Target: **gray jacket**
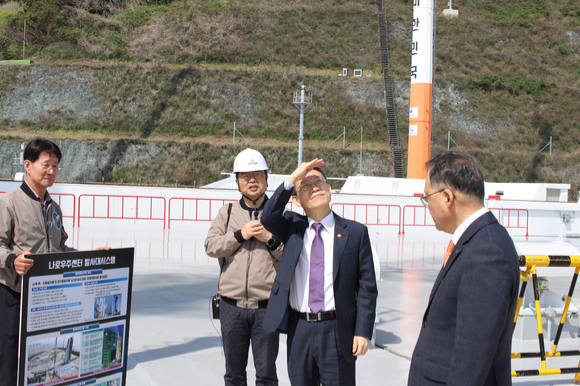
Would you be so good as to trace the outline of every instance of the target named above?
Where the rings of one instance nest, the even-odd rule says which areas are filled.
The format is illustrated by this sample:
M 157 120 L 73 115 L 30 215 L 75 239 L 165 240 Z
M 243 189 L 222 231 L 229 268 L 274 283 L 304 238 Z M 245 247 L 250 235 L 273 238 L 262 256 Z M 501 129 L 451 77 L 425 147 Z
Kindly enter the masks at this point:
M 61 209 L 55 201 L 49 201 L 45 216 L 43 216 L 42 204 L 25 182 L 21 187 L 6 193 L 0 197 L 0 284 L 7 286 L 16 292 L 21 292 L 21 282 L 13 266 L 14 259 L 25 251 L 29 251 L 33 254 L 71 251 L 75 250 L 64 245 L 68 237 L 64 229 Z
M 272 284 L 276 276 L 283 250 L 282 243 L 273 252 L 263 243 L 254 238 L 245 241 L 241 236 L 241 230 L 246 224 L 255 218 L 241 200 L 232 204 L 229 222 L 227 213 L 229 204 L 223 206 L 212 223 L 205 241 L 205 251 L 208 256 L 220 259 L 220 266 L 223 265 L 223 270 L 219 280 L 218 293 L 222 296 L 236 300 L 237 307 L 251 309 L 258 309 L 258 302 L 269 299 Z M 261 210 L 258 210 L 258 219 L 261 219 Z

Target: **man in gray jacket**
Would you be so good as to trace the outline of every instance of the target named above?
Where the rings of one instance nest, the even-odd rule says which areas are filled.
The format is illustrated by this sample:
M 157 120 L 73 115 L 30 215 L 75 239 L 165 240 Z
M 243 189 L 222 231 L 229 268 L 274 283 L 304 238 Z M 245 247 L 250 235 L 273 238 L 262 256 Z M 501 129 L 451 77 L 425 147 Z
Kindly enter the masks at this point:
M 262 155 L 253 149 L 246 149 L 237 156 L 234 163 L 234 172 L 242 198 L 237 202 L 223 206 L 212 223 L 205 242 L 205 250 L 208 255 L 219 259 L 221 270 L 218 291 L 221 297 L 220 304 L 220 318 L 226 364 L 226 372 L 224 378 L 226 385 L 247 385 L 246 372 L 249 347 L 251 343 L 256 373 L 256 385 L 278 385 L 275 361 L 277 357 L 279 345 L 279 333 L 266 332 L 262 327 L 270 292 L 282 255 L 282 243 L 260 224 L 261 212 L 268 198 L 265 194 L 267 186 L 267 165 Z
M 75 249 L 65 246 L 68 236 L 63 227 L 61 209 L 52 199 L 46 188 L 53 186 L 59 171 L 59 165 L 62 155 L 57 145 L 45 139 L 35 139 L 28 144 L 24 152 L 24 165 L 26 172 L 26 180 L 19 188 L 0 196 L 0 385 L 16 385 L 17 379 L 20 309 L 21 276 L 25 275 L 33 264 L 33 260 L 25 257 L 32 254 L 72 251 Z M 97 249 L 110 249 L 108 246 Z

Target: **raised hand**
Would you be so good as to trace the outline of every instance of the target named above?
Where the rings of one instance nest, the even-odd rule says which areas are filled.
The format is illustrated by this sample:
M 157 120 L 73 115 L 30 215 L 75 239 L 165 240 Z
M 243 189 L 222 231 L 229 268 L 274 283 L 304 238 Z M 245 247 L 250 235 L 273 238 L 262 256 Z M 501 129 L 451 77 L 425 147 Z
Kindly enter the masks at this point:
M 304 162 L 287 178 L 287 182 L 295 185 L 297 181 L 302 180 L 307 174 L 309 172 L 315 167 L 320 167 L 325 164 L 323 159 L 316 158 L 309 162 Z

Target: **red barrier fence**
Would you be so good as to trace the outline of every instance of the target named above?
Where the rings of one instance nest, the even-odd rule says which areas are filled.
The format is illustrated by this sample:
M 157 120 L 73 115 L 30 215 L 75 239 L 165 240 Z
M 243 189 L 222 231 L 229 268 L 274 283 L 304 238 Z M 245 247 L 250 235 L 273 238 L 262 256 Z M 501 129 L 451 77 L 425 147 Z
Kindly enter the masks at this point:
M 171 221 L 212 221 L 221 207 L 225 205 L 226 202 L 234 202 L 238 200 L 226 199 L 204 199 L 190 198 L 177 197 L 169 199 L 169 205 L 168 228 L 171 229 Z M 173 212 L 175 212 L 176 204 L 180 215 L 176 217 L 173 216 Z M 178 201 L 173 204 L 174 211 L 172 211 L 172 202 Z M 191 213 L 192 215 L 186 217 L 186 213 Z M 179 207 L 179 201 L 181 201 L 181 205 Z
M 107 219 L 122 219 L 145 220 L 158 220 L 163 221 L 163 227 L 165 230 L 166 208 L 166 200 L 164 197 L 144 196 L 104 195 L 83 194 L 79 196 L 78 211 L 78 226 L 80 227 L 80 218 Z M 91 203 L 92 198 L 92 207 L 89 214 L 83 215 L 81 211 L 83 201 L 83 197 L 85 202 Z M 156 203 L 156 209 L 162 201 L 162 217 L 154 217 L 154 203 Z M 133 215 L 125 212 L 133 210 Z M 145 201 L 145 206 L 139 204 Z M 135 207 L 130 207 L 132 203 Z
M 405 226 L 434 226 L 434 223 L 427 223 L 427 216 L 428 210 L 422 205 L 408 205 L 403 207 L 403 219 L 401 227 L 401 234 L 405 234 Z M 411 222 L 405 221 L 408 218 L 407 212 L 412 212 Z M 432 221 L 430 214 L 428 218 Z M 417 210 L 420 213 L 417 216 Z
M 171 229 L 171 221 L 212 221 L 221 207 L 227 203 L 238 201 L 230 199 L 204 199 L 175 197 L 169 199 L 168 215 L 166 215 L 166 201 L 165 197 L 144 196 L 100 195 L 84 194 L 79 196 L 77 225 L 80 226 L 80 218 L 110 219 L 160 220 L 165 230 L 165 218 L 168 217 L 167 226 Z M 398 226 L 400 235 L 405 233 L 405 227 L 413 226 L 417 227 L 434 226 L 431 217 L 427 217 L 428 210 L 421 205 L 407 205 L 402 208 L 398 205 L 341 203 L 333 203 L 330 208 L 343 217 L 360 222 L 365 225 L 375 225 Z M 499 223 L 507 229 L 520 229 L 525 230 L 525 235 L 529 236 L 529 209 L 497 208 L 489 208 L 497 218 Z M 75 217 L 76 199 L 75 195 L 66 193 L 50 193 L 63 212 L 63 218 L 70 218 L 74 228 Z M 303 209 L 296 206 L 290 200 L 286 208 L 304 214 Z M 90 214 L 81 214 L 81 202 L 90 205 Z M 162 216 L 154 216 L 154 210 L 158 213 L 162 212 Z M 133 214 L 127 214 L 125 210 L 132 210 Z M 7 193 L 0 190 L 0 194 Z M 146 205 L 142 205 L 144 200 Z
M 50 195 L 59 206 L 61 209 L 63 218 L 68 218 L 72 219 L 72 226 L 74 229 L 75 218 L 76 198 L 73 194 L 61 193 L 51 193 Z M 70 198 L 72 198 L 72 206 L 67 205 L 63 205 L 64 203 L 69 201 Z M 68 214 L 71 208 L 72 210 L 72 215 Z
M 525 229 L 525 236 L 529 236 L 528 235 L 529 213 L 527 209 L 496 208 L 488 208 L 497 218 L 499 223 L 505 227 L 506 229 L 510 228 L 515 229 Z
M 398 205 L 374 204 L 362 204 L 340 203 L 333 203 L 330 208 L 342 217 L 357 221 L 365 225 L 376 225 L 397 226 L 400 234 L 401 234 L 401 207 Z M 397 212 L 395 214 L 391 213 L 392 210 Z M 347 213 L 345 216 L 345 209 L 347 209 Z M 353 216 L 348 216 L 351 212 Z M 362 221 L 359 217 L 363 217 Z
M 529 235 L 528 229 L 529 219 L 529 213 L 527 209 L 497 208 L 488 208 L 496 217 L 499 223 L 507 229 L 521 229 L 525 230 L 525 236 Z M 403 211 L 402 234 L 405 234 L 404 230 L 406 226 L 434 226 L 434 223 L 428 223 L 427 219 L 432 217 L 431 216 L 427 217 L 428 210 L 421 205 L 417 206 L 409 205 L 411 206 L 404 206 Z M 406 221 L 409 217 L 409 212 L 411 212 L 412 216 L 410 221 Z M 412 211 L 406 209 L 412 207 Z M 420 214 L 416 214 L 418 210 Z

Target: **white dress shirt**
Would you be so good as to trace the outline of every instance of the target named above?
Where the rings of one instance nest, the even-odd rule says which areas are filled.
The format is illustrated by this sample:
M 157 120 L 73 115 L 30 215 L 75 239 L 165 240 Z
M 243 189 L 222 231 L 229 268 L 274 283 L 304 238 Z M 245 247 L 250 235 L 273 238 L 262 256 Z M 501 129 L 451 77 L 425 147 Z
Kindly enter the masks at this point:
M 310 256 L 312 243 L 316 234 L 315 229 L 311 226 L 316 222 L 308 217 L 308 227 L 304 235 L 303 245 L 291 284 L 289 298 L 289 302 L 292 309 L 299 312 L 312 312 L 308 306 L 309 288 Z M 334 213 L 330 212 L 325 218 L 319 222 L 324 226 L 320 233 L 324 244 L 324 303 L 321 311 L 326 311 L 335 310 L 335 306 L 333 286 L 334 234 L 334 228 L 335 224 Z M 293 189 L 293 184 L 286 182 L 284 184 L 285 191 Z
M 452 242 L 453 242 L 455 246 L 467 228 L 476 220 L 480 217 L 490 211 L 486 208 L 484 207 L 474 213 L 469 217 L 457 228 L 452 236 Z

